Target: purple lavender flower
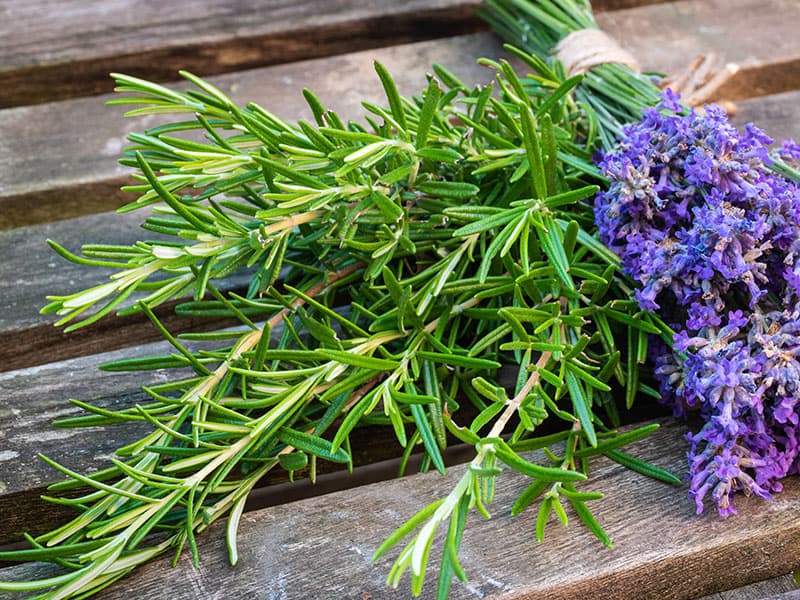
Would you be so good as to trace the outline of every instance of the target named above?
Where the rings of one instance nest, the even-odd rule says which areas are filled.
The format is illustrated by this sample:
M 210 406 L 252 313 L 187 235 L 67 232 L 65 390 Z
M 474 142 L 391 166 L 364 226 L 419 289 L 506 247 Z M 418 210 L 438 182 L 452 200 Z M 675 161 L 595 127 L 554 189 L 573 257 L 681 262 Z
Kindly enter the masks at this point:
M 672 350 L 660 345 L 653 345 L 662 400 L 672 405 L 676 416 L 697 410 L 706 423 L 700 431 L 689 436 L 690 494 L 700 510 L 709 495 L 724 516 L 736 513 L 731 500 L 736 492 L 768 498 L 781 487 L 779 479 L 800 469 L 800 281 L 800 185 L 771 170 L 770 137 L 750 124 L 740 134 L 720 108 L 710 105 L 703 114 L 683 111 L 676 95 L 667 90 L 660 105 L 646 111 L 641 121 L 626 127 L 617 147 L 599 157 L 598 164 L 610 183 L 608 190 L 596 196 L 595 218 L 601 240 L 621 257 L 623 271 L 640 284 L 634 295 L 642 309 L 658 311 L 677 331 Z M 800 145 L 788 140 L 776 151 L 781 161 L 795 169 L 800 161 Z
M 714 321 L 714 314 L 730 304 L 731 296 L 745 295 L 752 308 L 761 296 L 776 288 L 785 288 L 785 282 L 772 282 L 776 275 L 800 284 L 800 256 L 778 269 L 778 258 L 783 262 L 788 246 L 799 238 L 800 210 L 797 186 L 769 170 L 768 144 L 773 141 L 760 130 L 750 125 L 741 135 L 728 121 L 723 110 L 710 106 L 704 114 L 675 115 L 675 96 L 671 95 L 659 106 L 647 111 L 642 121 L 627 127 L 619 147 L 601 156 L 599 164 L 610 181 L 610 188 L 596 197 L 595 214 L 601 240 L 621 256 L 624 270 L 643 286 L 636 295 L 643 309 L 656 310 L 662 301 L 675 302 L 691 312 L 692 325 Z M 797 144 L 784 144 L 785 155 L 800 154 Z
M 741 445 L 731 442 L 716 444 L 712 440 L 718 437 L 713 431 L 713 425 L 708 423 L 698 434 L 686 436 L 692 447 L 688 455 L 690 462 L 690 496 L 694 499 L 699 515 L 703 509 L 703 501 L 709 493 L 716 504 L 720 515 L 725 517 L 736 513 L 732 500 L 735 492 L 740 491 L 747 495 L 756 495 L 768 500 L 771 496 L 770 492 L 756 482 L 752 476 L 744 469 L 752 466 L 761 461 L 752 458 L 749 450 Z
M 783 141 L 780 149 L 777 153 L 785 160 L 796 163 L 792 166 L 797 167 L 800 162 L 800 143 L 795 142 L 793 139 L 788 139 Z

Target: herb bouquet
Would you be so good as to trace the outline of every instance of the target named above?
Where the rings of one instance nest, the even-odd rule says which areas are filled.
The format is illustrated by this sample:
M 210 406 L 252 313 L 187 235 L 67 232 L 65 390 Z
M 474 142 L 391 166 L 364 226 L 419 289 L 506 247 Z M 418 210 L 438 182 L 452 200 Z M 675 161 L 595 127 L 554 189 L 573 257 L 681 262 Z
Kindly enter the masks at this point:
M 704 423 L 700 431 L 688 436 L 690 491 L 700 513 L 709 494 L 723 517 L 736 512 L 732 503 L 736 491 L 768 498 L 781 490 L 780 480 L 800 467 L 799 407 L 800 284 L 797 254 L 800 247 L 800 146 L 790 139 L 770 153 L 771 138 L 750 123 L 740 134 L 720 107 L 710 105 L 700 114 L 681 105 L 679 96 L 668 88 L 653 107 L 654 85 L 627 64 L 604 64 L 602 56 L 574 93 L 584 101 L 586 115 L 598 115 L 599 128 L 615 135 L 614 141 L 605 138 L 597 163 L 611 186 L 595 198 L 595 220 L 601 240 L 622 258 L 622 270 L 639 284 L 634 296 L 641 308 L 659 314 L 675 331 L 674 347 L 652 344 L 649 358 L 655 363 L 662 401 L 673 407 L 677 416 L 698 411 Z M 574 65 L 586 67 L 586 53 L 581 53 L 580 36 L 597 27 L 585 2 L 531 3 L 489 0 L 485 17 L 509 40 L 543 57 L 557 43 L 558 56 L 575 58 Z M 609 41 L 611 54 L 620 52 Z
M 44 308 L 73 330 L 111 313 L 144 312 L 174 349 L 169 355 L 124 360 L 105 367 L 114 370 L 175 369 L 168 382 L 145 388 L 149 402 L 114 411 L 78 403 L 91 414 L 59 423 L 62 427 L 147 421 L 153 432 L 118 451 L 111 467 L 84 476 L 46 459 L 69 478 L 54 489 L 91 488 L 82 497 L 53 500 L 74 506 L 79 514 L 63 527 L 29 541 L 34 547 L 2 558 L 51 561 L 66 568 L 62 575 L 38 581 L 0 583 L 0 589 L 36 592 L 47 598 L 82 597 L 98 591 L 158 554 L 188 550 L 198 559 L 195 536 L 220 517 L 226 518 L 231 563 L 236 563 L 236 530 L 248 494 L 268 470 L 307 471 L 313 479 L 318 460 L 351 463 L 350 433 L 364 425 L 391 427 L 407 458 L 416 447 L 425 451 L 425 464 L 443 472 L 442 448 L 456 440 L 475 446 L 475 457 L 450 494 L 420 511 L 377 550 L 378 556 L 410 536 L 388 577 L 395 586 L 408 569 L 414 594 L 421 590 L 435 532 L 445 530 L 437 597 L 446 598 L 453 576 L 466 579 L 457 555 L 468 514 L 473 508 L 487 517 L 496 476 L 509 467 L 531 478 L 513 512 L 538 504 L 537 538 L 552 512 L 565 521 L 566 503 L 605 544 L 610 542 L 587 504 L 601 495 L 581 491 L 589 457 L 600 453 L 637 471 L 674 483 L 676 477 L 619 450 L 653 430 L 652 425 L 619 434 L 616 396 L 629 407 L 638 394 L 660 396 L 638 373 L 650 353 L 669 357 L 675 327 L 683 328 L 684 312 L 660 315 L 643 302 L 651 276 L 638 273 L 616 242 L 633 228 L 624 218 L 612 219 L 604 207 L 622 196 L 630 178 L 629 162 L 617 168 L 613 136 L 635 134 L 621 127 L 659 100 L 657 87 L 624 66 L 606 64 L 573 76 L 549 56 L 552 45 L 571 30 L 593 27 L 588 4 L 566 0 L 534 3 L 488 2 L 494 24 L 513 42 L 516 23 L 536 31 L 539 46 L 513 51 L 536 74 L 523 78 L 506 62 L 485 62 L 498 71 L 495 85 L 470 88 L 438 65 L 419 97 L 400 97 L 389 73 L 376 63 L 387 106 L 366 105 L 365 122 L 344 122 L 306 90 L 315 122 L 288 123 L 256 104 L 238 108 L 219 89 L 188 73 L 182 74 L 195 88 L 182 93 L 118 74 L 119 103 L 136 105 L 128 114 L 175 113 L 191 117 L 134 136 L 122 162 L 137 169 L 136 200 L 121 210 L 148 210 L 143 229 L 159 235 L 129 247 L 86 245 L 79 256 L 51 241 L 58 254 L 78 263 L 115 269 L 110 281 L 70 296 L 57 296 Z M 181 314 L 234 318 L 240 326 L 213 333 L 179 334 L 166 330 L 154 313 L 155 306 L 189 295 L 176 309 Z M 671 385 L 689 378 L 690 352 L 657 369 Z M 546 447 L 550 464 L 532 464 L 520 452 Z M 496 382 L 501 364 L 515 369 L 514 383 L 507 389 Z M 759 165 L 769 162 L 759 146 L 754 173 L 779 177 Z M 610 149 L 599 169 L 591 160 L 598 145 Z M 248 276 L 246 290 L 229 288 L 234 273 Z M 670 104 L 665 119 L 684 120 L 684 108 Z M 768 295 L 773 305 L 792 293 L 785 285 Z M 596 213 L 605 245 L 594 235 Z M 704 348 L 691 338 L 682 349 Z M 739 297 L 735 285 L 719 294 Z M 780 179 L 789 196 L 797 189 Z M 675 219 L 675 238 L 684 224 Z M 658 110 L 645 123 L 658 123 Z

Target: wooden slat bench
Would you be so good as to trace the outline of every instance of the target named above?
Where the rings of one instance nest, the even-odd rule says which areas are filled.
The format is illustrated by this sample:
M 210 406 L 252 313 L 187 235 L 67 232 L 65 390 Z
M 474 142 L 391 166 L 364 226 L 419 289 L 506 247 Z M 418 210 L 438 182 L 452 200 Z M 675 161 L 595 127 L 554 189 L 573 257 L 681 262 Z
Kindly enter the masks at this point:
M 66 336 L 38 312 L 46 294 L 76 291 L 97 281 L 101 273 L 65 263 L 43 241 L 51 237 L 73 250 L 85 241 L 125 243 L 138 239 L 138 213 L 119 216 L 111 212 L 126 199 L 117 189 L 128 181 L 127 171 L 115 164 L 128 132 L 151 126 L 148 120 L 122 120 L 120 109 L 105 107 L 112 69 L 169 82 L 180 67 L 208 77 L 239 101 L 256 100 L 289 120 L 308 116 L 299 90 L 310 86 L 328 105 L 347 117 L 358 117 L 360 100 L 382 101 L 382 93 L 371 62 L 378 58 L 396 77 L 401 93 L 417 93 L 432 62 L 442 63 L 467 82 L 487 82 L 492 73 L 476 64 L 476 58 L 502 56 L 501 44 L 471 12 L 476 0 L 373 0 L 271 0 L 260 6 L 242 1 L 77 3 L 0 1 L 0 285 L 0 546 L 15 544 L 25 531 L 39 534 L 69 514 L 37 498 L 59 476 L 34 456 L 40 451 L 79 471 L 96 468 L 135 430 L 55 430 L 50 421 L 79 412 L 66 401 L 71 397 L 112 406 L 137 400 L 141 388 L 160 374 L 104 374 L 95 367 L 113 358 L 154 352 L 159 336 L 143 317 L 106 321 Z M 596 514 L 616 545 L 608 551 L 576 523 L 565 530 L 551 524 L 543 545 L 534 543 L 533 514 L 511 519 L 510 504 L 525 482 L 513 476 L 501 476 L 490 522 L 472 516 L 465 535 L 463 561 L 471 583 L 454 586 L 451 598 L 701 598 L 734 600 L 799 597 L 791 572 L 800 568 L 800 480 L 792 478 L 773 502 L 739 499 L 740 516 L 723 521 L 710 511 L 698 518 L 684 487 L 673 488 L 632 474 L 604 459 L 595 461 L 590 486 L 608 493 Z M 200 537 L 201 567 L 195 570 L 184 557 L 173 570 L 166 559 L 153 562 L 101 594 L 101 598 L 409 598 L 409 592 L 384 588 L 390 558 L 372 564 L 370 557 L 381 540 L 427 502 L 447 491 L 463 467 L 453 466 L 445 477 L 427 473 L 381 483 L 397 469 L 386 437 L 372 431 L 358 440 L 364 449 L 353 477 L 336 472 L 320 476 L 317 486 L 270 477 L 257 492 L 240 528 L 240 564 L 233 570 L 228 564 L 220 525 Z M 743 67 L 719 93 L 737 104 L 736 122 L 756 121 L 776 138 L 800 137 L 800 38 L 793 32 L 800 20 L 798 0 L 702 0 L 656 3 L 646 0 L 605 0 L 597 3 L 600 22 L 651 70 L 675 73 L 703 50 Z M 680 473 L 684 466 L 686 425 L 664 418 L 662 430 L 631 448 L 641 457 Z M 47 567 L 21 564 L 0 570 L 0 579 L 26 577 Z M 223 326 L 170 317 L 165 321 L 171 329 Z M 501 553 L 484 552 L 490 538 L 508 540 Z M 449 457 L 453 463 L 469 454 L 456 447 Z M 430 584 L 422 597 L 434 598 Z

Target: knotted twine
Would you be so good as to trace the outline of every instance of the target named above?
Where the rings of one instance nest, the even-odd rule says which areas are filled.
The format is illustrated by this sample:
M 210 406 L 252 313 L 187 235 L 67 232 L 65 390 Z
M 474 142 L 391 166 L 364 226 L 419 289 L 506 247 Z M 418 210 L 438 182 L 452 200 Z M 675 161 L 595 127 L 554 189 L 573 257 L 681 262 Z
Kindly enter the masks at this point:
M 559 42 L 556 48 L 556 58 L 562 62 L 570 76 L 577 74 L 584 73 L 593 67 L 609 63 L 616 63 L 628 66 L 635 72 L 641 72 L 637 60 L 613 38 L 600 29 L 581 29 L 572 32 Z
M 562 62 L 570 76 L 587 72 L 591 68 L 604 64 L 613 63 L 625 65 L 638 74 L 641 70 L 637 60 L 613 38 L 600 29 L 578 29 L 565 37 L 556 47 L 556 58 Z M 663 79 L 660 83 L 661 88 L 668 87 L 682 96 L 682 102 L 691 107 L 697 107 L 710 101 L 721 87 L 740 69 L 737 65 L 730 63 L 715 71 L 716 55 L 711 52 L 698 56 L 680 75 Z M 727 102 L 726 109 L 730 113 L 735 112 L 735 106 Z

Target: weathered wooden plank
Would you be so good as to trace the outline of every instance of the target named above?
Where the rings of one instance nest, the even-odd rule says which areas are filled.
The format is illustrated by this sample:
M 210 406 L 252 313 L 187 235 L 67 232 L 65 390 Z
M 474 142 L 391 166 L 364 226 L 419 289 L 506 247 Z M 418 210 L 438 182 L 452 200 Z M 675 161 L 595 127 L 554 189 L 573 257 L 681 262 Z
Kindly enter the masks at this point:
M 110 95 L 0 111 L 0 229 L 50 221 L 115 208 L 123 202 L 124 195 L 116 189 L 124 182 L 127 170 L 117 164 L 127 134 L 133 130 L 141 130 L 159 122 L 153 115 L 138 119 L 122 119 L 122 109 L 103 106 Z M 499 41 L 489 34 L 455 38 L 442 42 L 419 43 L 255 70 L 214 78 L 214 82 L 240 102 L 258 101 L 288 119 L 311 118 L 300 91 L 304 86 L 314 89 L 325 103 L 345 117 L 354 118 L 362 114 L 361 101 L 381 102 L 383 98 L 380 83 L 373 69 L 373 60 L 381 60 L 396 77 L 400 91 L 409 95 L 424 89 L 426 73 L 434 61 L 445 64 L 466 81 L 478 83 L 490 80 L 493 75 L 475 62 L 481 56 L 498 57 L 503 53 Z
M 47 303 L 46 296 L 71 293 L 97 284 L 106 278 L 110 270 L 77 266 L 62 259 L 49 248 L 45 241 L 51 238 L 76 251 L 90 238 L 100 243 L 131 244 L 140 239 L 156 239 L 157 235 L 137 228 L 141 218 L 136 212 L 120 215 L 111 213 L 88 216 L 73 220 L 62 221 L 0 232 L 0 253 L 4 258 L 0 271 L 0 335 L 13 342 L 0 345 L 0 372 L 61 360 L 72 357 L 108 351 L 134 344 L 141 344 L 162 338 L 144 314 L 102 320 L 90 327 L 68 334 L 53 326 L 54 318 L 39 314 L 39 309 Z M 177 317 L 169 304 L 155 310 L 167 327 L 184 331 L 213 329 L 231 322 L 223 320 Z M 235 275 L 225 281 L 227 287 L 246 286 L 246 276 Z
M 793 594 L 799 594 L 797 584 L 791 575 L 785 575 L 773 579 L 748 585 L 737 589 L 717 593 L 704 597 L 698 600 L 790 600 Z
M 123 121 L 118 110 L 103 107 L 104 96 L 0 111 L 0 229 L 111 209 L 123 201 L 117 187 L 125 181 L 125 171 L 115 163 L 127 132 L 146 127 L 154 121 Z M 791 24 L 800 17 L 800 4 L 789 0 L 740 0 L 723 6 L 723 0 L 699 3 L 684 1 L 599 14 L 600 23 L 617 37 L 649 68 L 670 72 L 682 69 L 699 51 L 714 50 L 726 61 L 738 61 L 745 67 L 723 92 L 734 98 L 788 89 L 800 84 L 800 41 L 791 31 Z M 494 57 L 501 53 L 500 42 L 489 33 L 377 50 L 239 73 L 213 80 L 239 100 L 254 100 L 274 109 L 288 119 L 307 115 L 298 90 L 305 86 L 313 88 L 333 108 L 351 117 L 359 114 L 360 99 L 381 100 L 380 89 L 371 67 L 373 59 L 381 60 L 398 77 L 400 89 L 408 94 L 419 90 L 430 64 L 437 61 L 453 69 L 469 83 L 487 81 L 492 76 L 475 65 L 475 59 L 483 55 Z M 779 66 L 781 76 L 755 79 Z M 770 31 L 768 44 L 764 39 L 763 31 Z M 205 76 L 212 71 L 199 69 Z
M 693 502 L 686 497 L 685 486 L 671 487 L 628 472 L 604 459 L 593 460 L 593 476 L 580 489 L 604 491 L 607 497 L 594 503 L 593 510 L 615 544 L 613 551 L 605 549 L 574 519 L 567 530 L 550 522 L 542 545 L 533 543 L 534 513 L 511 519 L 510 505 L 526 484 L 525 478 L 509 473 L 499 477 L 491 522 L 470 518 L 462 546 L 462 563 L 471 579 L 468 585 L 454 584 L 451 599 L 479 598 L 513 600 L 588 598 L 601 597 L 610 599 L 691 598 L 783 574 L 800 565 L 795 549 L 800 539 L 800 478 L 789 478 L 781 495 L 770 503 L 754 499 L 738 498 L 739 516 L 723 520 L 710 512 L 695 517 Z M 223 529 L 218 525 L 201 538 L 201 568 L 193 569 L 187 556 L 182 557 L 176 569 L 169 569 L 167 560 L 157 560 L 98 596 L 105 599 L 169 596 L 173 599 L 242 597 L 261 598 L 411 598 L 405 588 L 391 592 L 382 583 L 393 557 L 385 557 L 373 565 L 369 558 L 383 538 L 426 503 L 445 494 L 464 470 L 456 466 L 443 478 L 435 474 L 417 475 L 245 514 L 239 530 L 239 565 L 232 569 L 227 563 Z M 632 449 L 637 455 L 677 471 L 685 467 L 684 425 L 670 423 Z M 37 567 L 25 566 L 2 572 L 3 577 L 30 575 Z M 422 599 L 433 598 L 433 581 L 427 581 Z
M 244 0 L 181 0 L 170 2 L 123 0 L 89 0 L 76 7 L 53 0 L 22 2 L 3 0 L 0 6 L 0 107 L 23 105 L 111 91 L 108 71 L 121 71 L 162 81 L 171 80 L 178 69 L 188 69 L 209 75 L 250 68 L 446 36 L 487 29 L 472 11 L 480 0 L 408 0 L 400 3 L 389 0 L 271 0 L 267 3 Z M 596 0 L 596 9 L 606 10 L 651 4 L 660 0 Z
M 389 0 L 272 0 L 267 3 L 242 0 L 181 0 L 170 2 L 121 0 L 111 3 L 101 0 L 85 1 L 77 8 L 56 0 L 39 0 L 23 3 L 7 0 L 0 4 L 0 90 L 0 106 L 11 106 L 112 91 L 108 71 L 122 71 L 159 80 L 171 80 L 178 69 L 197 71 L 207 75 L 359 50 L 463 33 L 483 27 L 471 11 L 477 3 L 460 0 L 408 0 L 402 3 Z
M 670 73 L 680 73 L 693 58 L 702 53 L 716 52 L 722 65 L 729 62 L 738 64 L 742 69 L 718 92 L 719 97 L 734 100 L 796 89 L 800 80 L 800 41 L 794 28 L 800 17 L 800 4 L 793 0 L 754 1 L 750 0 L 706 0 L 702 2 L 684 1 L 599 15 L 598 20 L 602 27 L 623 43 L 645 68 Z
M 768 596 L 758 600 L 800 600 L 800 591 L 796 590 L 792 590 L 787 592 Z
M 41 453 L 57 460 L 69 468 L 85 470 L 100 468 L 117 447 L 133 441 L 149 429 L 141 427 L 58 429 L 51 426 L 53 420 L 82 414 L 81 409 L 69 403 L 69 398 L 77 398 L 101 405 L 120 406 L 144 397 L 140 389 L 141 385 L 163 381 L 165 375 L 157 373 L 110 373 L 97 371 L 98 364 L 123 357 L 123 353 L 118 352 L 87 358 L 50 364 L 25 370 L 0 373 L 0 501 L 0 543 L 20 539 L 22 533 L 32 526 L 39 530 L 69 515 L 69 511 L 37 500 L 48 484 L 61 479 L 60 475 L 36 456 Z M 125 350 L 124 356 L 145 355 L 149 352 L 166 351 L 164 344 L 152 344 L 141 348 Z
M 733 119 L 740 126 L 748 122 L 753 122 L 766 131 L 778 141 L 789 138 L 800 140 L 800 90 L 745 100 L 736 102 L 737 111 Z

